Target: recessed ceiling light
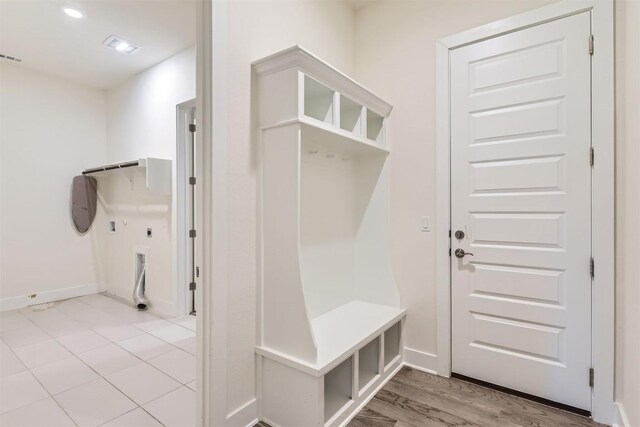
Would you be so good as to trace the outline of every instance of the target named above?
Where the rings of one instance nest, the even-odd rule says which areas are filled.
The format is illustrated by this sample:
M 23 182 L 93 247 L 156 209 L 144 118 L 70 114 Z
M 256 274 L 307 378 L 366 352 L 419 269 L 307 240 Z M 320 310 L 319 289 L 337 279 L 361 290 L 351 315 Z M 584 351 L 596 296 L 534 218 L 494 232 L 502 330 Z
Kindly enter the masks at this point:
M 140 47 L 130 42 L 119 36 L 112 35 L 105 40 L 104 40 L 103 44 L 108 47 L 113 49 L 121 53 L 127 54 L 131 54 L 135 52 L 140 49 Z
M 63 12 L 70 17 L 78 19 L 83 18 L 86 16 L 84 13 L 76 9 L 68 7 L 64 8 L 63 7 Z

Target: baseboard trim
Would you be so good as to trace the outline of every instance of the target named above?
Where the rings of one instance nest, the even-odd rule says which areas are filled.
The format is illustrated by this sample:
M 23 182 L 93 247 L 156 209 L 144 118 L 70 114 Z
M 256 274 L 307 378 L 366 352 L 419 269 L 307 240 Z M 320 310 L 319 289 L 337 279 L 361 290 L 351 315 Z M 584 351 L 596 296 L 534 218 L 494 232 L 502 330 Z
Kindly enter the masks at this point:
M 265 423 L 271 426 L 272 427 L 282 427 L 282 426 L 266 417 L 265 417 L 261 420 Z
M 404 365 L 430 374 L 437 375 L 437 355 L 405 347 L 404 350 Z
M 35 305 L 68 299 L 98 293 L 102 291 L 100 285 L 95 283 L 85 285 L 60 289 L 13 297 L 9 297 L 0 299 L 0 312 L 11 310 L 19 309 Z
M 240 407 L 228 414 L 226 418 L 226 425 L 232 427 L 250 427 L 255 425 L 259 421 L 257 413 L 257 400 L 258 399 L 254 398 Z
M 615 405 L 614 423 L 613 421 L 612 427 L 631 427 L 631 424 L 627 416 L 623 406 L 621 402 L 615 402 L 614 407 Z

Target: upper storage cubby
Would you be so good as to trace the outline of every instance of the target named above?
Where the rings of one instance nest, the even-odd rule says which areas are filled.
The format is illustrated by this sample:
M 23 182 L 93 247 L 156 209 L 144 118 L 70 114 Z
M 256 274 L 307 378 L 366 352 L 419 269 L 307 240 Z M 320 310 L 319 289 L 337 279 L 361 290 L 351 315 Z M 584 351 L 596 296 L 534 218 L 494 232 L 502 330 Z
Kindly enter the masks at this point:
M 317 81 L 305 75 L 304 77 L 304 89 L 303 93 L 304 99 L 304 115 L 311 118 L 321 121 L 328 124 L 333 124 L 334 120 L 334 98 L 335 92 Z
M 299 47 L 295 47 L 253 63 L 253 68 L 256 75 L 257 87 L 254 93 L 258 107 L 258 127 L 262 129 L 294 122 L 307 123 L 361 143 L 389 151 L 384 137 L 385 119 L 391 111 L 390 105 L 348 77 Z
M 351 100 L 347 97 L 343 95 L 340 95 L 340 128 L 355 135 L 360 136 L 362 133 L 362 119 L 364 108 L 359 104 Z
M 367 115 L 367 138 L 375 142 L 380 145 L 384 145 L 384 118 L 380 115 L 371 110 L 367 110 L 366 117 Z

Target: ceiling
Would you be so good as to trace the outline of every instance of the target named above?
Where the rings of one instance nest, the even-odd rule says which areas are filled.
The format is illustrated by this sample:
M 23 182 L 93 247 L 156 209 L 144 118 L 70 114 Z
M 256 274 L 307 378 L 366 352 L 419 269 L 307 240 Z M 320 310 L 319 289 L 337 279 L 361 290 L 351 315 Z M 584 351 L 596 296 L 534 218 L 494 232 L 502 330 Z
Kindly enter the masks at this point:
M 196 2 L 191 0 L 0 0 L 0 54 L 21 58 L 22 62 L 16 65 L 56 75 L 98 88 L 109 88 L 155 64 L 195 44 L 195 24 Z M 109 35 L 117 35 L 141 47 L 139 51 L 127 56 L 101 44 Z M 85 13 L 86 17 L 82 19 L 70 18 L 62 12 L 62 7 L 73 7 Z

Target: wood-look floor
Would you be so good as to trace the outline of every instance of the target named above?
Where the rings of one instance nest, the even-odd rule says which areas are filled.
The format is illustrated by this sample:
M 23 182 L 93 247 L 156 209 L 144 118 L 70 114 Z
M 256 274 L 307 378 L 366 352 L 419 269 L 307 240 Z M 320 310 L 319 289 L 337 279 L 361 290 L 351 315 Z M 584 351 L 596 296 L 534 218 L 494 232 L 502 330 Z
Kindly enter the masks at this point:
M 581 427 L 602 426 L 587 418 L 458 379 L 440 377 L 404 367 L 389 381 L 351 422 L 348 427 L 398 427 L 419 426 L 424 427 L 481 426 L 566 427 L 570 426 Z
M 430 375 L 410 368 L 404 367 L 390 380 L 349 424 L 348 427 L 450 427 L 457 426 L 480 427 L 516 427 L 590 427 L 603 426 L 584 417 L 461 380 Z M 259 427 L 269 427 L 264 423 L 258 423 Z

